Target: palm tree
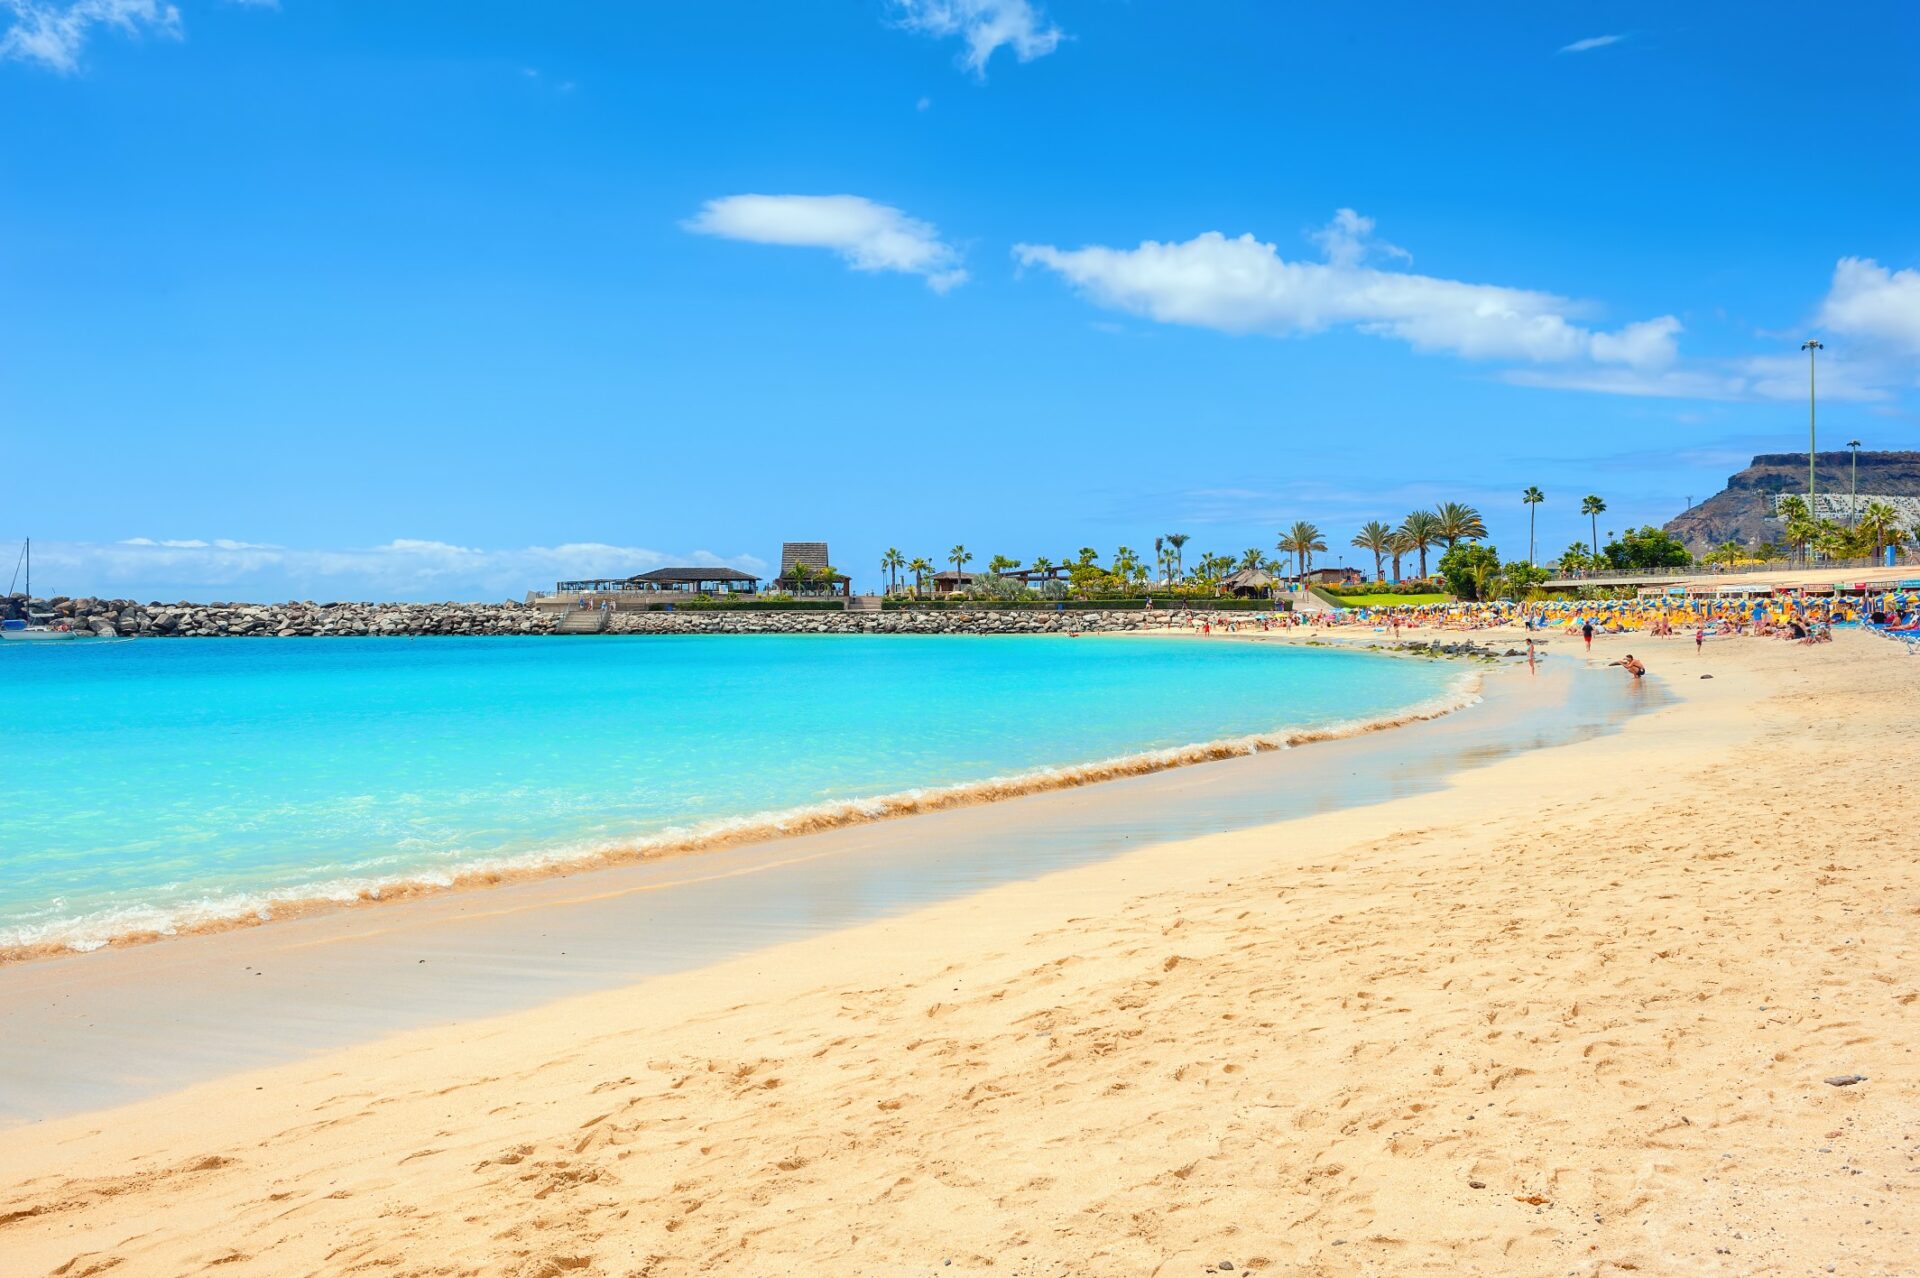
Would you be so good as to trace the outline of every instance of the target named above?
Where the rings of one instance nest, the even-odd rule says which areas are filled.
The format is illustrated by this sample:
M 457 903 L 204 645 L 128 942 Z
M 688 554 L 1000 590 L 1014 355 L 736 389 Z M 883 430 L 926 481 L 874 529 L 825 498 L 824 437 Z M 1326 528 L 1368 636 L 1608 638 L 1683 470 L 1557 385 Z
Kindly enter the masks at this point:
M 805 588 L 814 571 L 805 563 L 795 562 L 790 571 L 791 579 L 794 584 L 796 594 L 806 594 Z
M 1052 572 L 1055 566 L 1052 560 L 1044 555 L 1033 558 L 1032 569 L 1039 579 L 1046 580 L 1048 575 Z
M 962 545 L 957 545 L 948 552 L 947 561 L 953 563 L 957 575 L 964 571 L 964 565 L 973 559 L 972 554 Z M 956 587 L 960 583 L 956 580 Z
M 898 570 L 906 565 L 906 559 L 897 548 L 889 548 L 882 556 L 881 565 L 888 576 L 889 593 L 897 593 L 899 581 Z
M 1725 564 L 1731 567 L 1737 564 L 1746 553 L 1740 542 L 1730 538 L 1711 550 L 1701 558 L 1703 562 L 1710 564 Z M 1585 549 L 1576 547 L 1583 555 Z
M 1258 547 L 1245 549 L 1237 567 L 1244 570 L 1252 570 L 1260 567 L 1264 556 L 1262 551 Z
M 1353 546 L 1371 551 L 1376 561 L 1376 581 L 1384 581 L 1384 569 L 1383 556 L 1390 549 L 1395 533 L 1381 521 L 1374 520 L 1364 524 L 1351 542 Z
M 1505 583 L 1496 564 L 1482 564 L 1475 566 L 1471 571 L 1471 578 L 1473 582 L 1476 602 L 1488 602 L 1493 597 L 1503 592 Z
M 999 576 L 1010 570 L 1019 567 L 1018 561 L 997 553 L 988 563 L 988 572 L 995 576 Z
M 1860 534 L 1871 541 L 1874 547 L 1874 557 L 1879 558 L 1888 544 L 1898 544 L 1902 537 L 1897 510 L 1882 502 L 1870 500 L 1859 517 L 1857 528 Z
M 1282 532 L 1276 542 L 1276 549 L 1286 555 L 1290 557 L 1292 563 L 1297 563 L 1299 554 L 1295 541 L 1290 532 Z M 1296 575 L 1290 566 L 1288 576 Z
M 1401 566 L 1403 557 L 1413 551 L 1415 547 L 1410 537 L 1403 531 L 1396 531 L 1392 533 L 1387 549 L 1391 556 L 1394 571 L 1393 576 L 1396 583 L 1402 578 Z
M 1450 551 L 1461 540 L 1473 540 L 1485 538 L 1488 534 L 1484 522 L 1477 509 L 1463 503 L 1447 502 L 1437 507 L 1434 513 L 1438 524 L 1436 531 L 1438 538 L 1444 541 Z
M 1535 565 L 1535 524 L 1536 506 L 1545 501 L 1545 494 L 1536 486 L 1529 486 L 1523 491 L 1522 502 L 1529 507 L 1529 566 Z
M 1309 521 L 1297 521 L 1288 531 L 1282 543 L 1282 547 L 1290 550 L 1296 555 L 1298 564 L 1298 575 L 1303 579 L 1310 570 L 1314 552 L 1327 550 L 1327 545 L 1319 528 Z
M 1408 541 L 1409 549 L 1418 553 L 1421 579 L 1428 579 L 1428 549 L 1441 538 L 1438 515 L 1428 511 L 1413 511 L 1404 519 L 1399 531 Z
M 933 571 L 933 564 L 924 557 L 915 557 L 906 565 L 906 569 L 914 574 L 915 584 L 914 588 L 916 596 L 923 592 L 925 576 Z
M 1597 515 L 1608 510 L 1605 501 L 1597 495 L 1588 495 L 1582 499 L 1581 513 L 1589 515 L 1591 522 L 1592 542 L 1591 551 L 1594 561 L 1598 563 L 1599 557 L 1597 538 Z
M 1184 577 L 1184 546 L 1190 539 L 1190 535 L 1182 533 L 1172 533 L 1166 535 L 1165 540 L 1172 550 L 1175 557 L 1176 571 Z

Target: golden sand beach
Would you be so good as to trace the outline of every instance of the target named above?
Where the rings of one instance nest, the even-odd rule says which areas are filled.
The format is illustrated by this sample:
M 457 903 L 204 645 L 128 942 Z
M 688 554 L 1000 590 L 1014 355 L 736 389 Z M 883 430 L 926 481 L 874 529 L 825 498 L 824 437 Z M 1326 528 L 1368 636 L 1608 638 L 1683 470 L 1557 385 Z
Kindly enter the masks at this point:
M 1830 645 L 1645 638 L 1602 642 L 1601 662 L 1632 648 L 1675 696 L 1613 734 L 1464 771 L 1441 792 L 1139 851 L 679 975 L 447 1028 L 409 1032 L 123 1106 L 0 1131 L 0 1274 L 422 1275 L 939 1274 L 1902 1274 L 1920 1267 L 1920 870 L 1913 852 L 1920 666 L 1893 644 L 1845 633 Z

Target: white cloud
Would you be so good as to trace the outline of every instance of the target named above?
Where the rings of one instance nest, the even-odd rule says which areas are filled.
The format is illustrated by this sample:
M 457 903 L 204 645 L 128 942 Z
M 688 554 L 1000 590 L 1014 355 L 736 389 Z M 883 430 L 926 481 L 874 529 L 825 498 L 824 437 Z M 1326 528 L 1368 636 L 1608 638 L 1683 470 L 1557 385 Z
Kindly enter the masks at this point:
M 960 37 L 966 46 L 958 61 L 977 76 L 984 77 L 987 64 L 997 49 L 1009 47 L 1020 62 L 1027 62 L 1054 52 L 1064 35 L 1028 0 L 891 0 L 902 27 L 935 38 Z
M 1586 307 L 1549 293 L 1446 279 L 1366 266 L 1367 256 L 1382 249 L 1370 241 L 1373 222 L 1345 208 L 1315 236 L 1326 262 L 1288 261 L 1273 246 L 1246 234 L 1233 239 L 1212 231 L 1181 243 L 1144 242 L 1134 250 L 1095 246 L 1066 251 L 1049 245 L 1020 244 L 1013 250 L 1021 264 L 1044 266 L 1062 275 L 1099 305 L 1156 319 L 1235 333 L 1308 334 L 1343 325 L 1402 340 L 1421 351 L 1445 351 L 1469 358 L 1544 363 L 1591 362 L 1651 369 L 1673 361 L 1679 321 L 1671 316 L 1641 321 L 1609 334 L 1572 322 Z
M 1824 329 L 1912 355 L 1920 355 L 1920 269 L 1889 270 L 1870 258 L 1848 257 L 1837 262 L 1831 285 L 1817 318 Z
M 371 548 L 301 549 L 228 539 L 136 537 L 113 543 L 35 542 L 36 589 L 41 593 L 163 599 L 274 601 L 292 598 L 337 599 L 493 599 L 522 596 L 529 589 L 549 590 L 557 579 L 626 575 L 664 566 L 724 565 L 762 574 L 768 565 L 753 556 L 722 557 L 703 551 L 677 556 L 646 548 L 587 543 L 495 549 L 464 546 L 437 540 L 401 538 Z
M 1592 358 L 1601 363 L 1622 364 L 1637 368 L 1656 367 L 1672 363 L 1678 354 L 1674 338 L 1683 328 L 1674 316 L 1663 316 L 1656 319 L 1631 323 L 1614 333 L 1596 332 L 1592 338 Z
M 71 73 L 78 69 L 80 56 L 93 29 L 102 26 L 133 37 L 146 33 L 178 39 L 180 32 L 180 15 L 175 5 L 157 0 L 0 0 L 0 12 L 11 16 L 12 22 L 0 37 L 0 60 L 33 61 L 58 72 Z
M 1877 359 L 1827 351 L 1820 356 L 1818 367 L 1818 394 L 1821 401 L 1840 400 L 1859 402 L 1883 401 L 1890 398 L 1885 386 L 1897 374 Z M 1733 362 L 1736 375 L 1743 379 L 1753 396 L 1766 399 L 1805 403 L 1809 392 L 1808 356 L 1795 353 L 1749 357 Z
M 1349 208 L 1340 208 L 1326 226 L 1308 233 L 1308 238 L 1318 245 L 1329 264 L 1341 267 L 1355 267 L 1361 265 L 1368 256 L 1376 253 L 1386 257 L 1412 262 L 1412 255 L 1406 249 L 1372 238 L 1376 221 Z
M 1764 400 L 1804 403 L 1808 394 L 1806 357 L 1783 354 L 1697 362 L 1673 368 L 1525 368 L 1502 371 L 1500 379 L 1514 385 L 1644 397 L 1744 401 Z M 1819 367 L 1819 394 L 1822 401 L 1878 402 L 1887 400 L 1888 370 L 1875 362 L 1827 356 Z
M 1581 53 L 1609 46 L 1623 41 L 1627 38 L 1626 34 L 1608 34 L 1581 39 L 1561 47 L 1558 52 L 1563 54 L 1570 53 Z
M 941 293 L 967 280 L 958 251 L 941 240 L 934 225 L 906 216 L 901 210 L 854 195 L 811 196 L 742 194 L 708 201 L 697 215 L 682 224 L 689 231 L 751 242 L 832 249 L 856 270 L 900 272 L 922 276 L 933 290 Z

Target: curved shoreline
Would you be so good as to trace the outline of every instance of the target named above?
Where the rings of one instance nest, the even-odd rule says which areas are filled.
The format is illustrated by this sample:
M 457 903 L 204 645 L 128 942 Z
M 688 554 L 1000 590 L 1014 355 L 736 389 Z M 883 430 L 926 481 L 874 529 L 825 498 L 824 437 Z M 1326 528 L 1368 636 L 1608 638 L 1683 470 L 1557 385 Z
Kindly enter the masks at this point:
M 643 838 L 610 840 L 591 847 L 562 846 L 534 853 L 477 859 L 449 872 L 325 880 L 272 895 L 232 894 L 166 909 L 166 918 L 119 925 L 96 914 L 45 925 L 53 935 L 0 944 L 0 966 L 261 926 L 311 916 L 721 850 L 746 844 L 818 833 L 1088 785 L 1384 731 L 1442 717 L 1479 702 L 1482 680 L 1479 672 L 1465 672 L 1446 693 L 1371 719 L 1347 720 L 1150 750 L 1072 765 L 1036 768 L 1001 776 L 720 819 L 690 827 L 671 827 Z

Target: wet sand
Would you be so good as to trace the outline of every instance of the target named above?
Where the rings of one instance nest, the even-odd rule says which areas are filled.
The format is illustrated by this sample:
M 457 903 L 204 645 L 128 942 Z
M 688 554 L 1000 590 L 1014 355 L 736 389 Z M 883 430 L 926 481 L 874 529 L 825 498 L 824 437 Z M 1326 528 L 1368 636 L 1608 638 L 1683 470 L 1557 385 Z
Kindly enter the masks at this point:
M 1904 1273 L 1920 1246 L 1916 952 L 1920 905 L 1909 726 L 1920 709 L 1920 667 L 1895 645 L 1848 633 L 1822 649 L 1762 641 L 1602 640 L 1601 662 L 1632 646 L 1674 697 L 1610 731 L 1482 762 L 1395 794 L 1390 778 L 1352 807 L 1338 771 L 1245 827 L 1153 833 L 1137 847 L 931 903 L 878 897 L 876 914 L 722 960 L 477 1020 L 419 1028 L 137 1102 L 0 1130 L 0 1254 L 21 1274 L 350 1273 L 602 1274 L 955 1272 L 1200 1274 L 1211 1268 L 1294 1273 Z M 1121 786 L 1189 785 L 1255 765 L 1305 763 L 1320 747 L 1052 795 L 1133 834 Z M 88 958 L 128 962 L 279 935 L 289 958 L 306 922 Z M 393 939 L 345 935 L 303 949 L 369 952 Z M 103 1024 L 90 1052 L 112 1052 L 122 1026 Z M 850 833 L 923 832 L 934 817 Z M 359 979 L 401 989 L 391 965 Z M 362 927 L 395 910 L 337 916 Z M 941 816 L 1007 815 L 1014 803 Z M 804 896 L 782 926 L 809 918 Z

